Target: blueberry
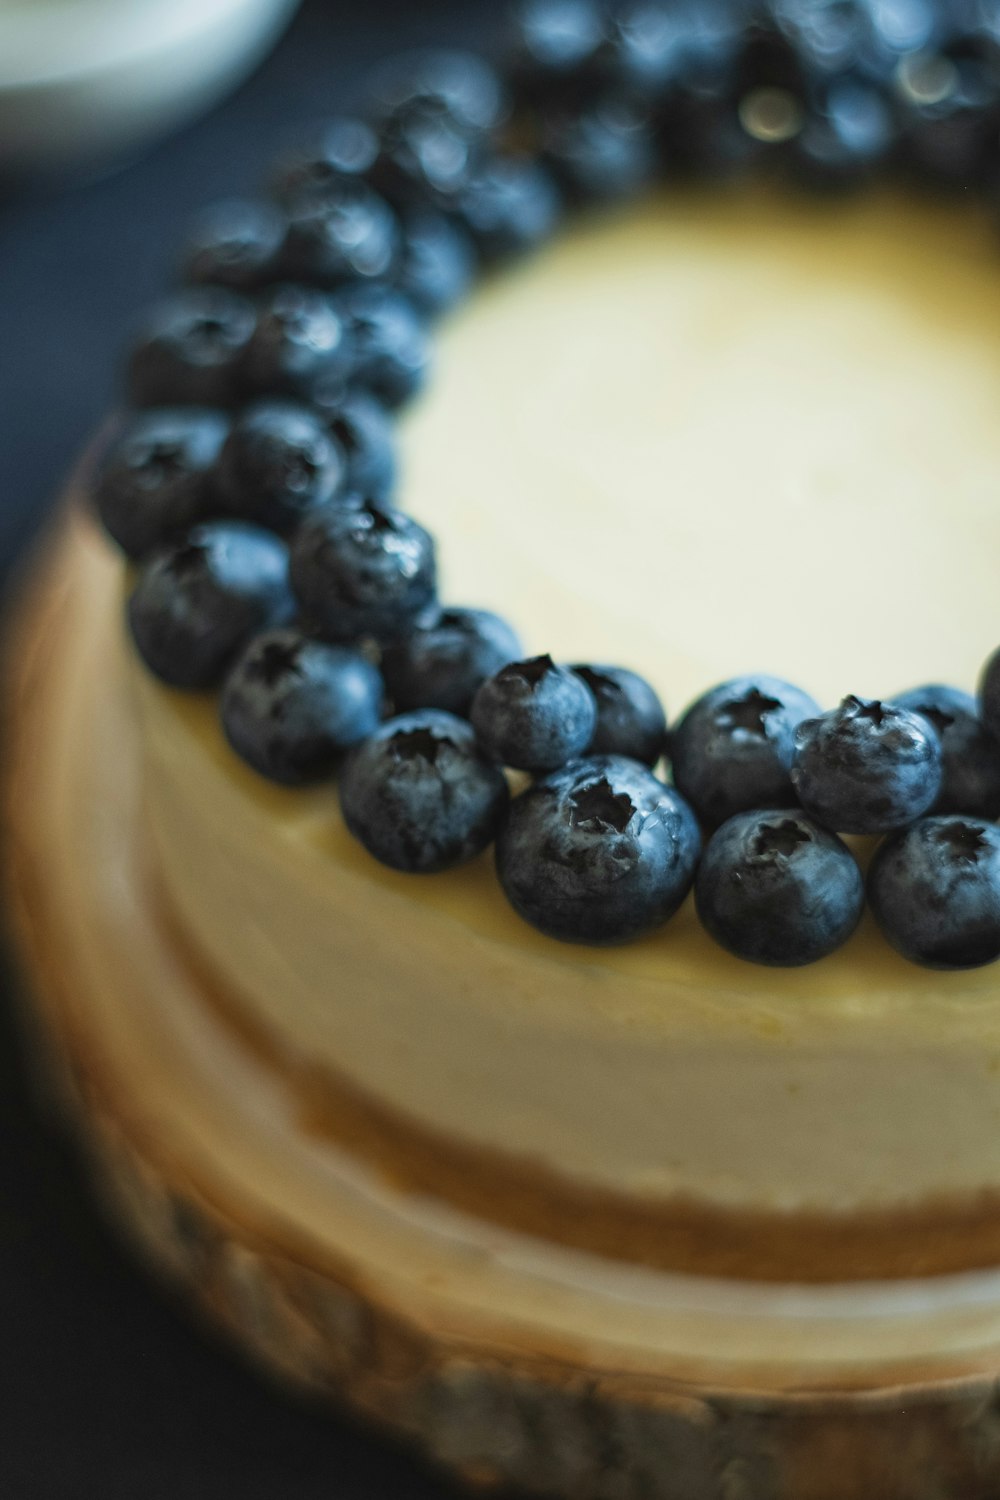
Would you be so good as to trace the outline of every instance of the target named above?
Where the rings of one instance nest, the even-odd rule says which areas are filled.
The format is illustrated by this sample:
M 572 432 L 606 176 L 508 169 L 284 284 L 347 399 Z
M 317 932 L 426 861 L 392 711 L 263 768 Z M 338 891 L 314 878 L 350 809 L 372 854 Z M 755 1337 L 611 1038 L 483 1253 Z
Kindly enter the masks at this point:
M 457 717 L 437 710 L 423 710 L 387 720 L 346 758 L 339 782 L 341 809 L 348 829 L 374 857 L 393 868 L 410 873 L 434 873 L 474 859 L 494 838 L 510 797 L 503 773 L 479 752 L 471 726 Z
M 695 900 L 700 921 L 717 943 L 740 958 L 772 966 L 796 966 L 814 962 L 839 948 L 856 928 L 864 906 L 864 883 L 856 861 L 842 840 L 800 812 L 779 810 L 742 812 L 727 820 L 712 836 L 702 857 L 695 883 Z
M 478 687 L 490 676 L 522 654 L 519 639 L 509 625 L 497 615 L 480 609 L 453 608 L 440 612 L 432 622 L 384 648 L 381 666 L 391 698 L 398 710 L 431 706 L 466 717 Z
M 542 130 L 541 156 L 569 198 L 581 201 L 609 201 L 635 195 L 654 181 L 659 169 L 659 148 L 656 134 L 648 114 L 624 100 L 604 99 L 588 110 L 551 117 Z
M 475 275 L 476 261 L 473 245 L 467 235 L 444 215 L 430 210 L 413 209 L 403 215 L 403 248 L 396 280 L 397 287 L 422 315 L 432 317 L 447 311 L 461 301 L 470 290 Z
M 1000 957 L 1000 829 L 993 823 L 962 816 L 927 817 L 887 838 L 877 850 L 868 875 L 869 902 L 874 916 L 888 942 L 908 960 L 935 969 L 963 969 L 991 963 Z
M 556 665 L 548 654 L 510 663 L 483 682 L 472 701 L 471 718 L 482 745 L 497 761 L 514 768 L 539 772 L 552 771 L 585 751 L 590 744 L 597 722 L 597 708 L 594 695 L 583 681 L 568 668 Z
M 353 374 L 357 382 L 391 409 L 400 406 L 418 391 L 424 382 L 430 359 L 430 345 L 426 328 L 410 302 L 400 293 L 385 287 L 354 286 L 346 289 L 337 296 L 337 306 L 349 332 L 354 352 Z
M 349 643 L 369 637 L 384 641 L 396 638 L 410 629 L 436 597 L 436 569 L 434 541 L 422 527 L 400 512 L 371 500 L 357 499 L 317 510 L 302 523 L 291 544 L 291 574 L 293 589 L 309 622 L 328 640 Z
M 371 170 L 378 153 L 378 135 L 368 122 L 348 116 L 340 116 L 327 121 L 313 137 L 281 161 L 271 183 L 271 190 L 279 202 L 288 206 L 337 194 L 344 181 L 360 180 Z
M 195 225 L 183 264 L 183 277 L 191 283 L 217 285 L 244 291 L 257 289 L 273 278 L 277 268 L 278 255 L 284 240 L 286 228 L 284 216 L 274 205 L 255 200 L 229 200 L 218 204 L 206 211 Z
M 213 468 L 226 437 L 228 421 L 221 413 L 192 407 L 169 409 L 152 409 L 132 416 L 103 459 L 94 487 L 94 502 L 106 530 L 132 559 L 161 545 L 206 516 L 212 508 L 210 482 Z
M 526 0 L 515 9 L 511 64 L 511 72 L 517 91 L 528 100 L 543 104 L 552 100 L 575 101 L 591 92 L 603 72 L 600 64 L 607 33 L 603 7 L 594 0 Z
M 484 261 L 494 262 L 535 248 L 552 234 L 558 222 L 561 206 L 557 185 L 547 168 L 529 155 L 506 154 L 490 157 L 466 177 L 459 188 L 448 197 L 446 205 L 473 238 Z
M 458 128 L 470 134 L 478 134 L 492 130 L 504 120 L 509 109 L 503 85 L 496 71 L 482 57 L 458 49 L 424 48 L 398 54 L 383 63 L 368 79 L 368 106 L 374 121 L 382 123 L 416 110 L 445 117 Z
M 678 909 L 690 887 L 701 843 L 696 821 L 681 797 L 636 762 L 615 755 L 581 758 L 541 779 L 514 800 L 496 843 L 497 875 L 510 902 L 519 915 L 547 935 L 565 941 L 604 944 L 627 942 L 662 924 Z
M 288 587 L 288 551 L 282 542 L 267 531 L 243 523 L 219 521 L 196 526 L 183 541 L 154 553 L 141 566 L 128 605 L 128 619 L 134 641 L 144 661 L 156 675 L 177 688 L 202 689 L 216 685 L 252 634 L 290 619 L 294 605 Z
M 401 111 L 381 127 L 378 157 L 370 175 L 373 186 L 391 203 L 397 206 L 425 204 L 437 195 L 452 193 L 463 182 L 483 153 L 484 143 L 478 136 L 473 136 L 446 115 L 424 108 L 412 108 Z
M 226 288 L 191 287 L 154 308 L 128 358 L 128 391 L 133 404 L 144 406 L 195 405 L 227 406 L 237 398 L 239 365 L 256 328 L 255 310 L 248 300 Z
M 901 827 L 925 813 L 939 795 L 942 781 L 942 752 L 939 737 L 928 720 L 908 710 L 879 700 L 863 700 L 850 694 L 837 709 L 802 723 L 796 731 L 792 781 L 803 808 L 826 826 L 840 832 L 860 834 L 885 832 Z
M 356 281 L 377 281 L 391 274 L 399 250 L 399 231 L 395 215 L 383 198 L 364 182 L 347 179 L 320 196 L 302 198 L 290 208 L 286 238 L 280 261 L 287 279 L 331 289 Z
M 278 286 L 265 297 L 260 306 L 256 328 L 242 356 L 240 372 L 245 389 L 261 395 L 286 395 L 307 399 L 326 381 L 347 379 L 353 368 L 355 353 L 349 331 L 333 300 L 322 292 L 297 286 Z
M 393 491 L 396 478 L 396 463 L 394 429 L 387 411 L 375 397 L 364 391 L 350 391 L 337 384 L 331 389 L 319 388 L 315 394 L 315 403 L 347 462 L 347 487 L 368 496 L 385 497 Z
M 255 403 L 241 411 L 223 448 L 218 469 L 218 484 L 228 512 L 283 534 L 290 532 L 307 513 L 333 499 L 344 484 L 347 466 L 345 456 L 319 413 L 290 401 L 270 400 Z
M 880 89 L 853 78 L 835 82 L 829 87 L 819 107 L 813 111 L 791 145 L 790 172 L 797 181 L 812 189 L 835 190 L 863 185 L 886 160 L 895 146 L 896 129 L 891 106 Z
M 738 812 L 763 807 L 792 806 L 796 799 L 789 774 L 794 752 L 794 732 L 799 722 L 818 713 L 820 708 L 806 693 L 779 679 L 764 675 L 733 679 L 710 690 L 689 707 L 672 732 L 670 749 L 675 783 L 706 825 L 716 826 Z
M 960 813 L 990 820 L 1000 817 L 1000 745 L 980 721 L 976 698 L 951 686 L 929 685 L 896 696 L 892 701 L 898 706 L 919 714 L 930 721 L 940 738 L 942 754 L 942 782 L 940 792 L 930 811 L 941 814 Z
M 988 730 L 1000 742 L 1000 648 L 988 659 L 983 668 L 978 686 L 980 717 Z
M 359 652 L 313 640 L 293 628 L 269 631 L 254 638 L 225 680 L 220 706 L 222 725 L 232 747 L 256 771 L 277 782 L 297 786 L 330 775 L 342 753 L 374 732 L 380 721 L 384 685 L 376 668 Z
M 597 704 L 597 722 L 587 751 L 592 754 L 615 754 L 627 756 L 652 767 L 664 752 L 666 737 L 666 721 L 663 707 L 657 694 L 646 680 L 628 669 L 612 666 L 577 665 L 571 669 L 590 689 Z

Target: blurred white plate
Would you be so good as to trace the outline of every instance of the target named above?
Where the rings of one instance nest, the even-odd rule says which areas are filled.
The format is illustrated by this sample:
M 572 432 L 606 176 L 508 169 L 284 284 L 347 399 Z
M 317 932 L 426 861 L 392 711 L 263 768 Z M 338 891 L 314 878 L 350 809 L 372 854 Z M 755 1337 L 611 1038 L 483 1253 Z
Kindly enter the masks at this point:
M 106 160 L 133 150 L 197 113 L 232 86 L 263 55 L 297 4 L 297 0 L 0 0 L 0 172 L 18 174 L 37 169 L 59 169 L 77 162 Z

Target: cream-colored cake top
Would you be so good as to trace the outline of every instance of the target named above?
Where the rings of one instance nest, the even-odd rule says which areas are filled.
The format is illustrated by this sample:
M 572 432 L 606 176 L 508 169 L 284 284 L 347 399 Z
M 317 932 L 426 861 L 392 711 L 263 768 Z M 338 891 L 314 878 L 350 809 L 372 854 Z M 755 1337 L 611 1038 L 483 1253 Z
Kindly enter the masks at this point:
M 830 705 L 849 691 L 877 697 L 931 680 L 972 686 L 982 658 L 1000 642 L 995 563 L 1000 554 L 1000 256 L 993 227 L 951 204 L 934 208 L 882 197 L 846 204 L 772 199 L 752 190 L 655 199 L 638 212 L 576 230 L 513 272 L 503 272 L 442 333 L 429 393 L 405 422 L 400 502 L 431 527 L 439 541 L 446 594 L 455 602 L 488 604 L 520 625 L 528 647 L 564 658 L 629 664 L 652 678 L 672 714 L 714 682 L 752 670 L 785 675 Z

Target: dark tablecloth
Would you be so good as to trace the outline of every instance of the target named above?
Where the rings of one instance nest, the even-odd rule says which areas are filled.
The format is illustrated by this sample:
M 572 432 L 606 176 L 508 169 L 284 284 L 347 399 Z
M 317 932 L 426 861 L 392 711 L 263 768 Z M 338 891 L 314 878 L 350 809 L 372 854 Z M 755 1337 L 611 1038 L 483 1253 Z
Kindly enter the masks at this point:
M 264 1384 L 209 1334 L 193 1327 L 185 1314 L 132 1263 L 93 1205 L 72 1150 L 27 1085 L 8 1000 L 15 980 L 10 976 L 0 1004 L 0 1497 L 4 1500 L 376 1500 L 428 1500 L 451 1493 L 442 1479 L 343 1418 L 303 1408 Z M 46 517 L 73 457 L 113 397 L 121 346 L 137 313 L 165 284 L 186 219 L 207 200 L 252 186 L 268 156 L 300 126 L 348 100 L 368 62 L 400 46 L 428 40 L 490 41 L 500 17 L 496 0 L 376 0 L 347 4 L 307 3 L 284 40 L 255 77 L 212 114 L 134 164 L 88 186 L 0 202 L 0 568 L 3 578 Z

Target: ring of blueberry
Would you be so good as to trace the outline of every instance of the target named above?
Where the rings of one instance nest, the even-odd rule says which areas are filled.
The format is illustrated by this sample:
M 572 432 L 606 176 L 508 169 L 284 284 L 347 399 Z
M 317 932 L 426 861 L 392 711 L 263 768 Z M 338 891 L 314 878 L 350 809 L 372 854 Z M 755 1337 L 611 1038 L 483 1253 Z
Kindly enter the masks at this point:
M 152 312 L 129 357 L 127 411 L 96 472 L 93 500 L 108 531 L 136 566 L 127 611 L 135 646 L 153 673 L 176 688 L 219 691 L 221 725 L 234 751 L 259 774 L 293 787 L 337 775 L 345 826 L 377 860 L 415 875 L 449 869 L 494 845 L 498 881 L 516 912 L 551 938 L 588 943 L 628 942 L 666 923 L 692 890 L 699 919 L 718 944 L 747 961 L 786 966 L 814 962 L 846 942 L 868 904 L 887 941 L 909 960 L 941 969 L 984 965 L 1000 955 L 1000 653 L 985 665 L 978 695 L 934 684 L 879 702 L 850 697 L 826 713 L 802 690 L 768 675 L 725 682 L 707 692 L 669 728 L 655 689 L 626 667 L 526 658 L 511 626 L 492 613 L 438 602 L 434 538 L 396 505 L 392 413 L 420 388 L 428 371 L 431 322 L 465 296 L 479 270 L 540 245 L 574 206 L 636 194 L 659 178 L 764 171 L 813 189 L 847 191 L 880 172 L 990 194 L 1000 185 L 1000 12 L 985 5 L 867 0 L 634 0 L 613 7 L 593 0 L 529 0 L 517 9 L 506 69 L 458 52 L 424 51 L 387 63 L 373 78 L 364 110 L 334 119 L 275 172 L 259 199 L 221 204 L 195 228 L 183 265 L 183 287 Z M 844 834 L 881 837 L 865 878 Z

